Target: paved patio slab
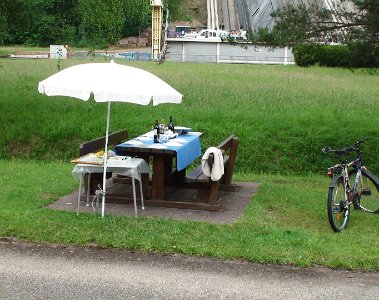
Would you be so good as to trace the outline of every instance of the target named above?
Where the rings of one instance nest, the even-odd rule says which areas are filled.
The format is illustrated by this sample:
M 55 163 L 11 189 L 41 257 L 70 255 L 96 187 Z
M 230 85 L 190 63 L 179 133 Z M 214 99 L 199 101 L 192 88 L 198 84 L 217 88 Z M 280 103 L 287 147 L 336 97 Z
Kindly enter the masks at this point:
M 218 212 L 200 210 L 145 206 L 145 210 L 142 210 L 138 200 L 138 217 L 157 217 L 170 219 L 198 221 L 204 222 L 225 224 L 235 222 L 241 215 L 247 207 L 258 188 L 260 184 L 248 182 L 236 182 L 236 191 L 220 191 L 221 203 L 222 209 Z M 78 194 L 78 190 L 75 190 L 74 192 L 59 199 L 55 202 L 49 205 L 48 208 L 59 210 L 71 211 L 76 214 Z M 134 216 L 134 208 L 133 204 L 118 203 L 106 202 L 105 209 L 105 214 L 125 216 Z M 92 206 L 92 202 L 93 197 L 90 197 L 90 201 L 89 206 L 86 206 L 86 197 L 83 193 L 81 197 L 80 209 L 80 213 L 90 213 L 95 214 L 94 210 Z M 190 197 L 195 197 L 196 189 L 180 189 L 180 194 Z M 117 191 L 121 188 L 119 184 L 108 183 L 107 194 Z M 178 189 L 168 189 L 167 193 L 174 195 L 178 195 Z M 138 189 L 136 194 L 139 195 Z M 99 207 L 98 211 L 102 210 Z M 94 202 L 93 206 L 96 207 Z

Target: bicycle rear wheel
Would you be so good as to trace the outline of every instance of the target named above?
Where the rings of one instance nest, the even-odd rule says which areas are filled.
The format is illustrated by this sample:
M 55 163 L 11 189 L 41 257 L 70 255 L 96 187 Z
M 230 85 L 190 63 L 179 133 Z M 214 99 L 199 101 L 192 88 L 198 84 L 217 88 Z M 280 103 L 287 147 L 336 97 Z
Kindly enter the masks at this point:
M 340 232 L 345 229 L 349 220 L 350 212 L 350 205 L 346 204 L 345 197 L 346 193 L 345 192 L 345 188 L 342 175 L 335 179 L 334 179 L 329 189 L 327 205 L 328 217 L 329 222 L 332 229 L 336 232 Z
M 356 190 L 357 200 L 358 207 L 364 211 L 371 213 L 379 213 L 379 183 L 375 176 L 366 170 L 362 170 L 361 178 L 360 176 Z

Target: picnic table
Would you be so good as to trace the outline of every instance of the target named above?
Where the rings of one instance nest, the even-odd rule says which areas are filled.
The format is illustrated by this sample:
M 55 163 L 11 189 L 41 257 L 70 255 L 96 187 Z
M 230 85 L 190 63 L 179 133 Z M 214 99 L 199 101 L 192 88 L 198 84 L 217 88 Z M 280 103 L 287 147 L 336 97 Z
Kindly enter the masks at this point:
M 151 188 L 149 188 L 149 174 L 142 174 L 142 183 L 147 205 L 163 206 L 167 206 L 171 207 L 176 205 L 173 201 L 165 201 L 165 187 L 171 184 L 178 185 L 184 182 L 186 167 L 198 158 L 201 154 L 200 136 L 203 134 L 199 132 L 190 132 L 182 134 L 175 138 L 170 139 L 164 143 L 153 143 L 153 132 L 151 131 L 140 136 L 115 146 L 115 152 L 119 155 L 137 157 L 144 159 L 147 163 L 152 162 L 152 171 Z
M 238 138 L 232 134 L 217 146 L 223 154 L 224 173 L 220 179 L 216 181 L 203 172 L 204 157 L 199 165 L 186 174 L 186 170 L 190 164 L 196 160 L 201 154 L 200 139 L 203 133 L 190 131 L 173 138 L 157 143 L 153 143 L 153 131 L 129 140 L 127 129 L 109 135 L 110 141 L 118 155 L 122 156 L 142 159 L 145 166 L 152 166 L 153 172 L 139 172 L 146 205 L 151 206 L 198 209 L 202 210 L 221 211 L 221 201 L 219 190 L 235 191 L 236 186 L 232 182 L 232 178 L 237 154 Z M 121 172 L 113 172 L 113 177 L 111 172 L 107 172 L 108 178 L 112 178 L 117 188 L 107 195 L 107 199 L 111 202 L 125 203 L 135 201 L 135 197 L 130 196 L 130 180 L 130 176 Z M 87 172 L 87 187 L 91 187 L 87 196 L 94 193 L 98 185 L 102 183 L 102 169 L 92 167 L 94 173 Z M 104 137 L 80 144 L 80 155 L 90 153 L 102 148 Z M 213 169 L 213 156 L 209 155 L 206 161 L 208 168 Z

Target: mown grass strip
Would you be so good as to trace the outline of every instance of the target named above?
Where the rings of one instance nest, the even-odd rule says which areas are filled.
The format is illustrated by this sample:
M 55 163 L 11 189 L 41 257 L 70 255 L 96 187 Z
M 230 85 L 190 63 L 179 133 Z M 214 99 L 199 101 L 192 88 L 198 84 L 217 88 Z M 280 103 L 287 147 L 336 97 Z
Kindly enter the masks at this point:
M 102 247 L 112 247 L 150 252 L 178 253 L 227 258 L 238 258 L 265 263 L 293 264 L 303 266 L 320 265 L 353 269 L 379 270 L 379 220 L 376 216 L 354 211 L 347 230 L 341 234 L 334 234 L 328 225 L 325 211 L 328 179 L 315 175 L 302 177 L 274 175 L 237 174 L 236 179 L 263 183 L 242 217 L 236 223 L 224 225 L 210 224 L 201 222 L 172 220 L 152 217 L 148 218 L 119 217 L 107 215 L 102 219 L 94 215 L 82 213 L 78 216 L 74 213 L 49 210 L 45 206 L 75 189 L 77 185 L 70 173 L 72 165 L 65 163 L 43 163 L 38 161 L 0 160 L 0 175 L 3 193 L 0 199 L 0 237 L 12 236 L 17 238 L 40 243 L 59 243 L 83 246 L 96 244 Z

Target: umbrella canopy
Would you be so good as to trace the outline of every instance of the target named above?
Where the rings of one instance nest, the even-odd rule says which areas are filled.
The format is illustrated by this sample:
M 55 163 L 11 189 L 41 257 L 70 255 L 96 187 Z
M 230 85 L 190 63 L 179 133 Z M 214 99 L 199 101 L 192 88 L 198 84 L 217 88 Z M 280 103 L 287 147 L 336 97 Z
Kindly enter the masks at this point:
M 107 153 L 110 116 L 110 102 L 126 102 L 144 105 L 151 103 L 155 105 L 163 103 L 180 103 L 182 100 L 182 95 L 169 85 L 156 76 L 146 71 L 133 67 L 116 64 L 113 60 L 109 63 L 91 63 L 72 66 L 57 73 L 40 82 L 38 86 L 38 91 L 49 96 L 64 96 L 73 97 L 82 100 L 87 101 L 92 93 L 96 102 L 108 102 L 104 163 L 103 176 L 102 203 L 102 217 L 104 216 L 106 185 Z
M 182 99 L 182 95 L 158 77 L 146 71 L 133 67 L 117 64 L 112 61 L 109 63 L 91 63 L 78 65 L 70 67 L 59 72 L 40 82 L 38 86 L 38 91 L 49 96 L 67 96 L 77 98 L 85 101 L 89 99 L 92 92 L 96 102 L 126 102 L 144 105 L 149 104 L 152 99 L 153 105 L 157 105 L 161 103 L 180 103 Z

